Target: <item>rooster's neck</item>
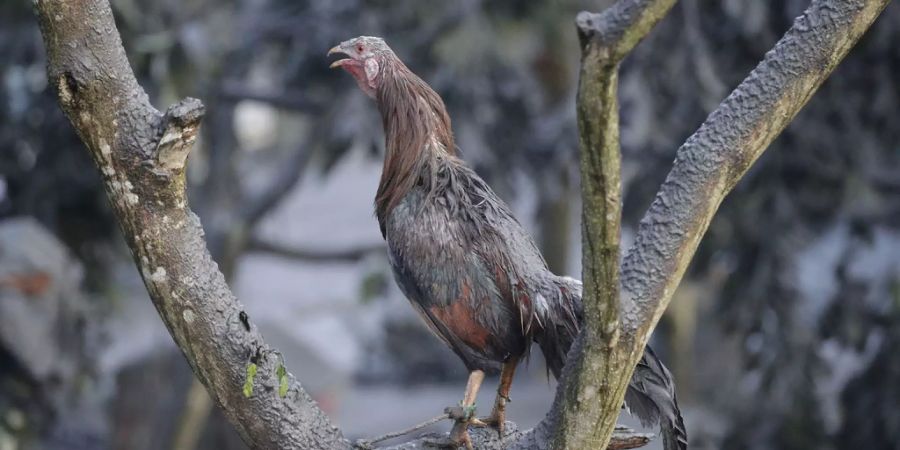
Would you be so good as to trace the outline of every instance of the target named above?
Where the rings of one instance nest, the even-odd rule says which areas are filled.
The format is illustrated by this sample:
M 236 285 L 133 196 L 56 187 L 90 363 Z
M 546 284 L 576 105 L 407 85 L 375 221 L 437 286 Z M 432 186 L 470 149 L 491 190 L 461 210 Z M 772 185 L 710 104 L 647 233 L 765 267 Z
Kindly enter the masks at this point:
M 380 85 L 376 93 L 376 99 L 383 121 L 386 148 L 383 170 L 375 202 L 377 216 L 382 225 L 390 212 L 415 185 L 423 170 L 429 170 L 436 158 L 447 157 L 455 158 L 456 150 L 449 117 L 443 102 L 437 93 L 420 78 L 414 74 L 398 60 L 384 66 Z

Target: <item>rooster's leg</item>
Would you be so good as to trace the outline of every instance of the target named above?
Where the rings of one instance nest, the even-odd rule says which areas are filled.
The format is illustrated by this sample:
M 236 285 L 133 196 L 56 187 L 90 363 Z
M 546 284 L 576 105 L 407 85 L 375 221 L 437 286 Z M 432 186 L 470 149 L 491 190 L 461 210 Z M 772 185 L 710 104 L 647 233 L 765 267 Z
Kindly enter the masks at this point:
M 502 438 L 505 419 L 505 409 L 507 404 L 510 400 L 509 393 L 516 368 L 519 361 L 519 357 L 510 357 L 502 366 L 499 385 L 493 408 L 490 416 L 483 419 L 476 419 L 473 425 L 492 426 L 496 428 Z
M 442 447 L 457 448 L 462 445 L 471 450 L 472 444 L 468 434 L 468 427 L 473 419 L 475 408 L 475 403 L 477 395 L 484 378 L 484 372 L 480 370 L 475 370 L 470 372 L 463 400 L 458 407 L 450 407 L 445 410 L 455 422 L 448 439 L 445 441 L 433 441 L 429 442 L 430 445 Z
M 464 396 L 463 405 L 466 406 L 474 406 L 476 401 L 477 395 L 485 376 L 484 372 L 481 370 L 475 370 L 470 372 Z
M 471 449 L 472 445 L 468 433 L 468 427 L 474 415 L 476 398 L 479 390 L 484 378 L 484 372 L 480 370 L 475 370 L 470 372 L 463 400 L 461 405 L 463 410 L 463 417 L 457 419 L 450 433 L 450 440 L 457 445 L 465 445 L 467 449 Z

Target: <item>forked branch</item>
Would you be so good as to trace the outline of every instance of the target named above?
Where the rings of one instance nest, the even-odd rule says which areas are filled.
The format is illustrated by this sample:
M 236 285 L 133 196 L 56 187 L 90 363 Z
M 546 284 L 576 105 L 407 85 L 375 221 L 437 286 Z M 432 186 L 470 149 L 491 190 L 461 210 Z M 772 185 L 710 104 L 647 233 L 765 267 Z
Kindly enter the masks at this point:
M 604 445 L 615 422 L 628 383 L 649 336 L 664 311 L 719 204 L 769 144 L 793 118 L 887 4 L 889 0 L 815 0 L 764 60 L 678 151 L 675 165 L 641 224 L 635 244 L 622 264 L 619 294 L 614 284 L 616 277 L 611 268 L 618 255 L 619 199 L 618 186 L 618 121 L 615 95 L 618 63 L 667 11 L 672 2 L 642 0 L 620 1 L 601 14 L 580 13 L 577 23 L 582 45 L 582 68 L 578 99 L 584 201 L 583 228 L 586 325 L 572 352 L 553 410 L 561 410 L 559 417 L 551 412 L 536 433 L 548 433 L 557 448 L 583 448 Z
M 600 14 L 581 12 L 575 20 L 581 47 L 581 66 L 577 98 L 583 205 L 582 222 L 584 326 L 575 351 L 570 351 L 570 361 L 563 387 L 557 394 L 560 415 L 553 440 L 557 448 L 588 448 L 601 446 L 608 442 L 616 422 L 630 374 L 622 378 L 617 372 L 627 371 L 628 356 L 619 351 L 620 322 L 619 315 L 619 254 L 621 211 L 621 156 L 619 140 L 618 74 L 620 62 L 671 8 L 676 0 L 621 0 Z

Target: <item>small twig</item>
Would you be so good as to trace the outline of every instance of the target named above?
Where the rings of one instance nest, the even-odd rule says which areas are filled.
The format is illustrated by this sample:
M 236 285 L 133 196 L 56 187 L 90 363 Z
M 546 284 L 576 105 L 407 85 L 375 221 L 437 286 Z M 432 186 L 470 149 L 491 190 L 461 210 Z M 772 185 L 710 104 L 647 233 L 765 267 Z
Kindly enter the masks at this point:
M 287 160 L 275 170 L 271 177 L 273 181 L 260 193 L 254 197 L 248 197 L 245 201 L 245 206 L 241 212 L 242 217 L 248 225 L 254 225 L 279 204 L 299 183 L 306 168 L 312 157 L 312 144 L 314 140 L 294 150 Z
M 257 237 L 251 237 L 247 245 L 247 251 L 254 253 L 264 253 L 289 259 L 307 262 L 323 262 L 327 263 L 356 262 L 372 253 L 384 251 L 385 247 L 384 243 L 379 243 L 344 249 L 316 249 L 293 247 Z
M 698 82 L 706 90 L 705 95 L 701 100 L 709 110 L 714 109 L 727 91 L 727 85 L 718 74 L 711 54 L 711 50 L 700 23 L 700 12 L 696 0 L 688 0 L 682 3 L 685 27 L 690 47 L 693 51 L 691 52 Z
M 372 448 L 372 444 L 409 434 L 449 418 L 451 414 L 445 413 L 414 426 L 404 430 L 389 433 L 369 439 L 358 439 L 354 445 L 356 448 L 367 449 Z
M 223 98 L 235 102 L 243 100 L 251 100 L 265 103 L 278 108 L 306 113 L 315 113 L 321 111 L 326 103 L 324 99 L 312 98 L 305 93 L 286 89 L 256 89 L 238 82 L 232 81 L 225 81 L 220 88 L 219 93 Z
M 246 206 L 241 210 L 240 215 L 248 226 L 253 226 L 280 204 L 283 199 L 299 184 L 307 167 L 312 159 L 315 147 L 318 143 L 322 142 L 324 130 L 322 123 L 328 123 L 331 117 L 327 116 L 321 119 L 302 145 L 298 148 L 284 161 L 275 169 L 270 177 L 271 181 L 261 192 L 254 196 L 244 194 Z

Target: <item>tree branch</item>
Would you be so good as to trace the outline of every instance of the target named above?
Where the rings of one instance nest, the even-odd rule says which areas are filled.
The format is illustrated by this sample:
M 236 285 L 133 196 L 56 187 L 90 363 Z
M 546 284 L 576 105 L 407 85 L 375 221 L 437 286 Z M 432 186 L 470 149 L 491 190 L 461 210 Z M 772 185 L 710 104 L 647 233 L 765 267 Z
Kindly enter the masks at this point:
M 308 262 L 355 262 L 375 252 L 385 250 L 385 245 L 381 244 L 364 246 L 354 248 L 333 250 L 320 250 L 314 249 L 294 248 L 259 238 L 251 238 L 247 247 L 248 252 L 266 253 L 285 258 Z
M 554 448 L 595 448 L 608 442 L 618 417 L 628 380 L 615 374 L 626 371 L 628 356 L 617 351 L 619 336 L 619 251 L 621 212 L 621 198 L 619 124 L 617 91 L 619 65 L 622 59 L 674 5 L 675 0 L 621 0 L 600 14 L 581 12 L 575 20 L 581 45 L 581 68 L 577 96 L 577 112 L 580 144 L 583 210 L 582 217 L 583 268 L 585 324 L 577 346 L 584 349 L 579 353 L 570 353 L 568 378 L 563 385 L 564 401 L 558 403 L 560 415 L 554 439 Z
M 582 157 L 583 193 L 585 197 L 584 225 L 585 329 L 570 352 L 570 359 L 550 414 L 532 434 L 548 436 L 557 448 L 585 448 L 601 446 L 607 440 L 624 397 L 624 392 L 649 336 L 662 314 L 719 203 L 773 139 L 784 128 L 872 22 L 888 2 L 816 0 L 763 61 L 679 151 L 675 165 L 641 224 L 635 245 L 623 263 L 620 298 L 608 296 L 616 292 L 608 285 L 614 278 L 607 269 L 613 254 L 617 254 L 616 242 L 619 216 L 617 191 L 618 149 L 615 94 L 617 64 L 672 4 L 637 0 L 619 2 L 601 14 L 580 13 L 577 22 L 582 43 L 582 67 L 578 101 Z M 620 302 L 619 308 L 609 304 L 612 300 Z M 611 323 L 618 313 L 619 324 Z
M 617 373 L 619 383 L 627 383 L 652 332 L 666 308 L 720 203 L 768 146 L 790 122 L 873 22 L 890 0 L 814 0 L 764 59 L 706 120 L 700 128 L 678 149 L 673 167 L 640 224 L 635 242 L 622 263 L 621 282 L 621 336 L 616 353 L 629 356 L 624 371 Z
M 324 101 L 311 99 L 307 96 L 299 92 L 280 89 L 276 90 L 267 90 L 255 89 L 235 81 L 225 81 L 219 89 L 219 94 L 225 99 L 232 101 L 252 100 L 265 103 L 278 108 L 305 113 L 315 113 L 322 110 L 325 103 Z
M 272 181 L 259 193 L 253 197 L 242 200 L 244 205 L 240 211 L 240 218 L 249 230 L 267 214 L 280 204 L 283 199 L 299 184 L 303 173 L 312 158 L 313 146 L 317 140 L 315 131 L 314 136 L 307 144 L 296 149 L 283 164 L 276 168 Z
M 622 268 L 622 289 L 623 331 L 636 338 L 634 352 L 637 356 L 667 306 L 719 204 L 768 146 L 794 117 L 886 6 L 890 0 L 814 0 L 765 58 L 707 119 L 678 151 L 673 168 L 641 222 L 635 242 L 624 260 Z
M 350 448 L 350 444 L 328 420 L 294 378 L 283 369 L 281 356 L 267 345 L 229 289 L 207 251 L 199 221 L 186 205 L 184 164 L 204 110 L 199 100 L 187 99 L 169 109 L 164 116 L 152 107 L 130 68 L 107 0 L 36 0 L 35 7 L 47 51 L 49 80 L 56 88 L 60 104 L 101 170 L 109 199 L 155 307 L 196 374 L 246 442 L 253 448 Z
M 507 421 L 502 438 L 493 428 L 470 428 L 469 432 L 474 448 L 481 450 L 530 450 L 552 448 L 544 437 L 534 434 L 531 430 L 519 431 L 514 423 Z M 653 434 L 641 433 L 626 427 L 615 427 L 606 450 L 622 450 L 638 448 L 645 446 L 653 440 Z M 408 442 L 385 449 L 388 450 L 433 450 L 436 448 L 427 443 L 438 437 L 446 437 L 447 433 L 435 433 L 422 436 Z M 365 442 L 361 442 L 359 448 L 366 449 Z M 598 447 L 588 447 L 593 449 Z

